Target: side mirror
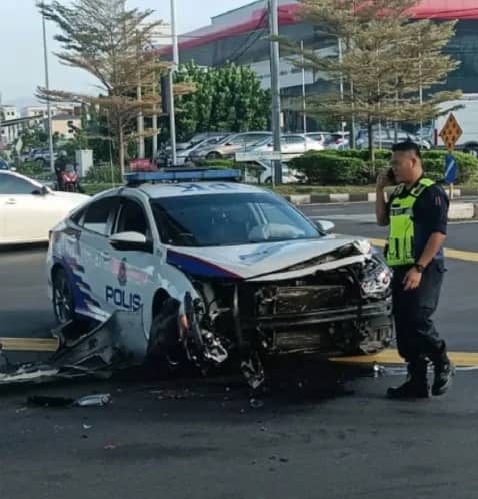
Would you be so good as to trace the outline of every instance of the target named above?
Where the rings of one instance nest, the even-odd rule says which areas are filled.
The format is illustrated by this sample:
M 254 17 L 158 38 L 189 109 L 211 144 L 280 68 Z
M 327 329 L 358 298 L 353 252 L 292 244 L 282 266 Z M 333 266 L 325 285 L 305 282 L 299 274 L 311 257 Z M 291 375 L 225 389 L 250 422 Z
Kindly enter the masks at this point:
M 143 252 L 152 253 L 153 249 L 153 243 L 147 239 L 145 235 L 138 232 L 132 231 L 125 232 L 120 232 L 112 235 L 109 239 L 109 244 L 114 248 L 119 251 L 138 251 Z
M 46 186 L 42 186 L 42 187 L 38 189 L 34 189 L 31 193 L 33 195 L 38 195 L 42 196 L 46 195 L 49 192 Z
M 316 223 L 317 226 L 322 232 L 327 233 L 331 231 L 335 228 L 335 224 L 333 222 L 326 220 L 318 220 Z
M 10 171 L 17 171 L 16 167 L 10 167 Z

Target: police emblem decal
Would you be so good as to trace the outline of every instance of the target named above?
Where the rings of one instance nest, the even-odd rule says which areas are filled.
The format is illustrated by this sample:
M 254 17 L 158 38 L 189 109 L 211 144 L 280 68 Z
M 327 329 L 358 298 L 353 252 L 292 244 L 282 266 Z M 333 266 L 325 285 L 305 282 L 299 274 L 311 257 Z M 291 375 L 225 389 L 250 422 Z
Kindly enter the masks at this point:
M 126 260 L 124 257 L 120 263 L 119 267 L 118 276 L 118 281 L 121 286 L 124 286 L 127 282 L 127 275 Z

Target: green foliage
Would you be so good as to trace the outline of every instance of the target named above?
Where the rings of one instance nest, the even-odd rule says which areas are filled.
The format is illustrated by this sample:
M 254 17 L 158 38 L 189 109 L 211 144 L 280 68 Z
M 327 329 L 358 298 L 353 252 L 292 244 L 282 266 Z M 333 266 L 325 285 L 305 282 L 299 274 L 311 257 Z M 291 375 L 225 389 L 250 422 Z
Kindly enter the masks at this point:
M 368 150 L 352 150 L 340 151 L 328 150 L 321 152 L 309 152 L 290 161 L 290 166 L 307 176 L 309 184 L 328 185 L 364 185 L 374 181 Z M 435 180 L 442 180 L 444 176 L 446 150 L 422 151 L 423 165 L 425 174 Z M 466 183 L 474 181 L 478 178 L 478 159 L 468 154 L 458 152 L 454 154 L 458 168 L 458 183 Z M 391 150 L 378 150 L 376 156 L 375 166 L 378 170 L 388 168 L 389 161 L 391 156 Z
M 48 135 L 41 126 L 37 125 L 39 126 L 29 127 L 24 129 L 19 135 L 22 141 L 22 146 L 23 150 L 27 151 L 31 149 L 36 148 L 48 147 Z
M 176 123 L 178 140 L 187 140 L 195 133 L 214 131 L 222 131 L 239 132 L 251 130 L 263 130 L 268 128 L 270 113 L 270 92 L 261 88 L 260 83 L 255 72 L 247 66 L 239 66 L 233 63 L 229 63 L 220 68 L 202 68 L 191 62 L 180 67 L 176 75 L 175 83 L 193 84 L 195 88 L 194 92 L 176 98 Z M 165 137 L 169 136 L 169 121 L 164 119 L 164 128 L 163 133 Z
M 108 184 L 113 182 L 116 183 L 121 183 L 123 182 L 121 174 L 121 170 L 119 166 L 113 166 L 112 168 L 110 164 L 100 163 L 102 164 L 95 165 L 90 169 L 84 179 L 84 183 L 95 184 Z
M 113 184 L 110 182 L 108 183 L 104 183 L 86 184 L 82 184 L 82 188 L 84 189 L 85 193 L 91 196 L 117 186 L 117 184 Z
M 29 162 L 27 163 L 23 163 L 16 165 L 16 171 L 21 174 L 31 177 L 37 177 L 51 176 L 52 174 L 42 166 L 35 162 Z
M 327 185 L 363 185 L 368 183 L 369 177 L 368 169 L 366 163 L 358 157 L 347 156 L 337 151 L 325 151 L 323 152 L 309 152 L 301 156 L 292 159 L 289 163 L 290 167 L 306 175 L 310 184 Z

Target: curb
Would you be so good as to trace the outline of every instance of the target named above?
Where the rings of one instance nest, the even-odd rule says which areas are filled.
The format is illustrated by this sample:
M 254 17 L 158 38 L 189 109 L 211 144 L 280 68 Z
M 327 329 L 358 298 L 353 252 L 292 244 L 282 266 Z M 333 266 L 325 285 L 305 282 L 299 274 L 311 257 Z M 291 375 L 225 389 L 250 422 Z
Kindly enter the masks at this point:
M 376 197 L 375 193 L 369 193 L 347 194 L 323 194 L 301 195 L 296 195 L 282 196 L 288 201 L 298 206 L 300 206 L 317 203 L 325 203 L 329 204 L 336 203 L 341 203 L 355 201 L 360 201 L 375 202 Z M 478 203 L 470 202 L 461 202 L 452 200 L 449 208 L 448 219 L 456 221 L 478 219 Z M 462 191 L 458 190 L 455 191 L 456 197 L 471 195 L 478 195 L 478 190 L 472 189 L 463 189 Z
M 295 204 L 333 203 L 360 202 L 375 202 L 376 198 L 376 192 L 369 192 L 367 193 L 354 193 L 308 194 L 297 194 L 285 195 L 282 197 Z M 466 196 L 478 196 L 478 189 L 468 188 L 463 188 L 461 189 L 454 189 L 454 199 Z

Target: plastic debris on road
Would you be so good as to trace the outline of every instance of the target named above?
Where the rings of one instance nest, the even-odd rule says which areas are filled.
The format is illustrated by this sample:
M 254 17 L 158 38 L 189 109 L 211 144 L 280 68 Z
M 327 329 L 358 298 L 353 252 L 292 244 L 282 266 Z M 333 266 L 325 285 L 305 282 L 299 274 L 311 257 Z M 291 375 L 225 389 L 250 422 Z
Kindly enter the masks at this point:
M 93 406 L 103 406 L 109 403 L 111 400 L 110 394 L 95 394 L 82 397 L 77 399 L 55 396 L 32 396 L 28 398 L 27 403 L 28 405 L 32 405 L 44 407 L 71 407 L 76 406 L 80 407 Z
M 111 402 L 111 394 L 96 394 L 82 397 L 76 400 L 73 405 L 82 407 L 91 406 L 103 406 Z

